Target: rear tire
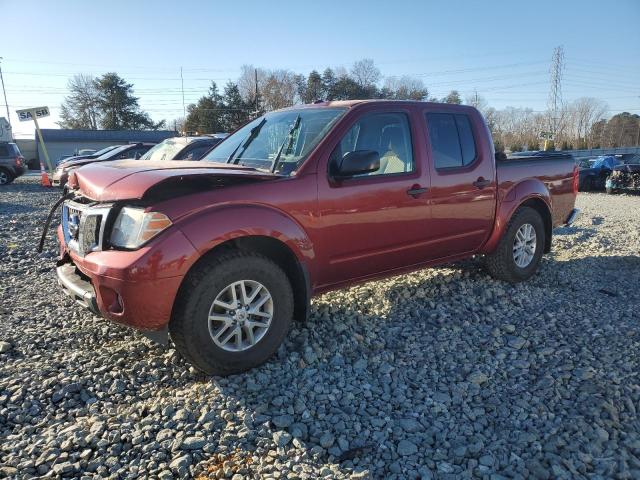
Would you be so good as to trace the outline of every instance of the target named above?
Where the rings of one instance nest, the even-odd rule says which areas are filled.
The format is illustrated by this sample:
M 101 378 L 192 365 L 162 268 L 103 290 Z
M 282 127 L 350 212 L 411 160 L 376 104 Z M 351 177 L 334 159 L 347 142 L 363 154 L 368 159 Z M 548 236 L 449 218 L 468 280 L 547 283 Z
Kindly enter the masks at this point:
M 545 231 L 543 221 L 539 213 L 530 207 L 519 207 L 512 217 L 496 249 L 493 253 L 486 256 L 486 265 L 490 275 L 497 279 L 512 283 L 518 283 L 531 277 L 536 271 L 545 248 Z M 523 243 L 521 238 L 532 238 L 533 244 L 531 240 Z M 529 233 L 523 237 L 523 232 Z M 523 247 L 519 248 L 522 243 Z
M 0 169 L 0 186 L 7 185 L 11 183 L 15 178 L 8 170 L 1 168 Z
M 270 259 L 255 253 L 235 251 L 203 260 L 185 279 L 178 295 L 169 326 L 171 337 L 178 351 L 196 368 L 206 374 L 223 376 L 246 371 L 267 361 L 277 350 L 287 333 L 292 320 L 294 303 L 292 288 L 288 278 L 282 269 Z M 238 303 L 234 309 L 220 310 L 220 305 L 232 304 L 231 298 L 223 295 L 237 294 L 240 303 L 245 283 L 250 290 L 246 297 L 250 297 L 253 291 L 261 295 L 254 303 L 269 296 L 266 305 L 270 313 L 262 311 L 254 315 L 251 308 L 246 308 Z M 271 317 L 267 328 L 262 327 L 264 319 L 269 313 Z M 237 331 L 229 341 L 224 344 L 224 338 Z M 234 323 L 222 323 L 218 317 L 222 317 Z M 257 308 L 264 311 L 264 305 Z M 235 318 L 242 312 L 242 318 Z

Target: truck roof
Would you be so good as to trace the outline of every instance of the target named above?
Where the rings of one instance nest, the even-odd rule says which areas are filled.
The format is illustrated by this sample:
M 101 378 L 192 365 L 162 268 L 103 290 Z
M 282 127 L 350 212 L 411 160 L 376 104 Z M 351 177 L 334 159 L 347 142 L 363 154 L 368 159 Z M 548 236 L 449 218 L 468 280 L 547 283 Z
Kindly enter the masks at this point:
M 356 99 L 354 100 L 320 101 L 317 101 L 313 103 L 301 105 L 294 105 L 281 110 L 299 109 L 302 108 L 335 107 L 350 108 L 358 105 L 367 104 L 398 104 L 416 106 L 431 106 L 444 107 L 448 109 L 458 109 L 462 110 L 467 109 L 473 109 L 474 107 L 467 105 L 451 104 L 435 102 L 429 102 L 414 100 L 377 99 Z

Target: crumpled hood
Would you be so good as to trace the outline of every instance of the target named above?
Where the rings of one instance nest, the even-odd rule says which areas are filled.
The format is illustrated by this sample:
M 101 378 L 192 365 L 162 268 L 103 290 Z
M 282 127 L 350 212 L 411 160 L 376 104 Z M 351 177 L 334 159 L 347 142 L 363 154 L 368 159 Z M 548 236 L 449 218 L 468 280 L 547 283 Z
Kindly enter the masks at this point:
M 265 180 L 281 178 L 280 175 L 264 172 L 248 167 L 211 162 L 179 161 L 164 161 L 122 160 L 120 161 L 96 162 L 75 170 L 70 173 L 68 184 L 70 189 L 75 190 L 79 189 L 84 196 L 96 201 L 111 201 L 131 199 L 141 199 L 150 188 L 164 182 L 177 181 L 197 177 L 207 176 L 213 179 L 233 177 L 239 180 Z

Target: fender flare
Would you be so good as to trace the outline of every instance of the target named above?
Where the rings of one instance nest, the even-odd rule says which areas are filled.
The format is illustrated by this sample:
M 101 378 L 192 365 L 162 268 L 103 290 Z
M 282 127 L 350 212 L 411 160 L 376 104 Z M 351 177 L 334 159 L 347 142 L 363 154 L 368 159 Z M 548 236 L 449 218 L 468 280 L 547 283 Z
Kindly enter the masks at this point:
M 547 229 L 547 242 L 545 242 L 545 253 L 550 249 L 551 229 L 552 203 L 550 192 L 544 183 L 538 179 L 528 179 L 513 185 L 511 189 L 504 195 L 497 208 L 493 231 L 481 249 L 479 253 L 488 254 L 494 251 L 505 232 L 508 224 L 515 211 L 526 202 L 533 201 L 545 207 L 549 218 L 549 223 L 543 216 L 543 220 Z
M 281 211 L 273 208 L 261 205 L 235 205 L 215 206 L 205 210 L 199 210 L 196 215 L 191 215 L 177 221 L 176 225 L 185 235 L 193 245 L 196 250 L 202 255 L 219 245 L 227 241 L 249 236 L 263 236 L 273 238 L 280 241 L 290 248 L 300 262 L 309 263 L 314 261 L 316 256 L 312 242 L 304 229 L 295 219 Z

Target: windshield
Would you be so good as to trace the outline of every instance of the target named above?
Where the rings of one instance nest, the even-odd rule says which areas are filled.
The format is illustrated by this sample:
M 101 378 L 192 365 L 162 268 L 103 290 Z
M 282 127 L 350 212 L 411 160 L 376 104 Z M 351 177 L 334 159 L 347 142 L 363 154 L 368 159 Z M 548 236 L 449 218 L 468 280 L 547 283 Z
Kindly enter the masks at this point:
M 344 112 L 346 108 L 306 108 L 268 113 L 241 128 L 206 155 L 202 160 L 207 161 L 238 164 L 270 171 L 275 168 L 276 173 L 288 175 L 296 170 Z
M 184 148 L 185 144 L 181 143 L 177 143 L 171 140 L 164 140 L 164 141 L 156 145 L 139 158 L 142 160 L 171 160 L 175 157 L 178 152 Z
M 96 160 L 106 160 L 122 152 L 131 147 L 131 145 L 124 145 L 120 146 L 110 150 L 104 154 L 96 158 Z
M 102 149 L 97 151 L 97 152 L 92 153 L 93 156 L 100 156 L 118 147 L 116 146 L 109 146 L 107 147 Z

